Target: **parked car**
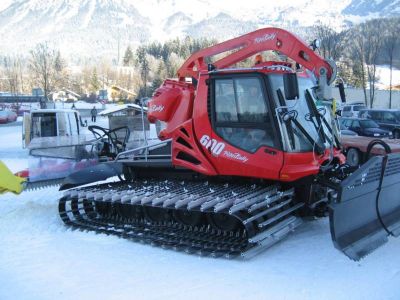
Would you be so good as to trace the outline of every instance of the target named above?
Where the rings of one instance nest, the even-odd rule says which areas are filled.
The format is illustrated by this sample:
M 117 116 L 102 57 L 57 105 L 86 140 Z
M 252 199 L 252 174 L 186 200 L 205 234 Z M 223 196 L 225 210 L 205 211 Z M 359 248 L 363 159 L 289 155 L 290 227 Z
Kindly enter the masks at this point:
M 380 128 L 378 124 L 374 121 L 370 119 L 360 118 L 345 118 L 341 117 L 339 121 L 341 131 L 342 130 L 350 130 L 356 133 L 361 136 L 376 137 L 392 137 L 392 132 L 388 130 Z
M 346 161 L 351 167 L 356 167 L 365 162 L 369 159 L 371 155 L 384 155 L 388 153 L 396 153 L 400 152 L 400 140 L 390 139 L 385 138 L 381 139 L 378 139 L 371 137 L 356 136 L 342 135 L 340 139 L 341 144 L 343 148 L 344 153 L 346 157 Z
M 15 112 L 8 110 L 2 110 L 4 111 L 0 111 L 0 124 L 4 124 L 9 122 L 13 122 L 16 121 L 17 117 L 17 114 Z
M 359 116 L 363 118 L 367 118 L 372 120 L 379 124 L 381 128 L 388 130 L 392 132 L 394 138 L 400 139 L 400 110 L 388 109 L 364 109 L 359 111 Z
M 356 103 L 352 104 L 348 104 L 343 106 L 341 110 L 341 116 L 344 117 L 357 117 L 359 113 L 359 111 L 367 108 L 364 104 L 360 103 Z

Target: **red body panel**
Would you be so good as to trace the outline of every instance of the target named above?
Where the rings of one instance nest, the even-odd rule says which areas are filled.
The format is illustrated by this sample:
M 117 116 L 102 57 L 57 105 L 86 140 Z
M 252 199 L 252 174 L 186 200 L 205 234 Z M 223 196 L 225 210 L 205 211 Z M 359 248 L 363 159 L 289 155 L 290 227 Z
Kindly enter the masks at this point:
M 282 181 L 294 181 L 304 177 L 317 174 L 322 162 L 329 160 L 329 151 L 327 150 L 324 155 L 318 156 L 313 152 L 301 153 L 286 153 L 270 147 L 262 146 L 254 153 L 250 153 L 233 146 L 226 142 L 213 131 L 209 119 L 207 106 L 208 88 L 206 82 L 208 75 L 202 74 L 198 83 L 197 97 L 193 100 L 194 90 L 192 85 L 176 81 L 167 80 L 157 92 L 151 102 L 148 115 L 150 121 L 159 120 L 167 122 L 167 128 L 160 133 L 162 139 L 173 138 L 172 151 L 173 165 L 185 167 L 206 175 L 225 175 L 251 177 Z M 223 144 L 223 150 L 218 155 L 212 151 L 213 140 L 218 144 Z M 182 158 L 182 153 L 196 159 L 195 163 Z M 203 137 L 207 138 L 203 145 L 201 141 Z M 339 152 L 335 151 L 335 157 L 339 156 Z M 197 104 L 193 110 L 193 102 Z
M 166 80 L 162 86 L 157 90 L 152 99 L 148 109 L 148 118 L 150 122 L 155 122 L 156 119 L 167 123 L 166 127 L 160 134 L 160 139 L 164 139 L 171 138 L 174 130 L 179 126 L 192 117 L 194 93 L 194 89 L 192 85 L 188 83 L 175 81 L 176 80 Z
M 191 169 L 197 172 L 208 175 L 216 175 L 218 174 L 214 167 L 207 158 L 201 150 L 197 145 L 198 143 L 194 134 L 193 129 L 192 120 L 188 120 L 181 126 L 175 130 L 173 135 L 172 154 L 172 160 L 174 165 L 182 166 L 186 168 Z M 188 155 L 196 161 L 195 163 L 188 162 L 187 160 L 181 158 L 182 153 Z M 183 138 L 186 143 L 181 142 Z M 190 144 L 190 147 L 186 146 Z

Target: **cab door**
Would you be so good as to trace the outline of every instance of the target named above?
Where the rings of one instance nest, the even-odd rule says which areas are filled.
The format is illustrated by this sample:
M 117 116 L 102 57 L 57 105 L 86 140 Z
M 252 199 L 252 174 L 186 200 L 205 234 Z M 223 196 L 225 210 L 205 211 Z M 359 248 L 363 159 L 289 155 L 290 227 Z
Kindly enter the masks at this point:
M 78 116 L 76 112 L 73 112 L 68 114 L 69 119 L 69 123 L 71 132 L 71 136 L 75 136 L 79 135 L 79 129 Z
M 273 107 L 268 100 L 265 77 L 261 74 L 251 73 L 247 74 L 222 74 L 213 76 L 210 82 L 211 86 L 210 101 L 212 131 L 209 142 L 201 141 L 208 150 L 209 159 L 221 175 L 233 175 L 273 179 L 278 179 L 283 163 L 283 153 L 280 149 L 276 125 L 273 118 Z

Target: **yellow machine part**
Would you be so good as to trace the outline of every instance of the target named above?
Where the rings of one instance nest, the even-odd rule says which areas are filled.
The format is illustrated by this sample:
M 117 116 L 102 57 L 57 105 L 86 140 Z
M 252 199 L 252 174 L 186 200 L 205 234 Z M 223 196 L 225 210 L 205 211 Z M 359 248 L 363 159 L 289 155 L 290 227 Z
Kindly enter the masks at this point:
M 0 194 L 8 192 L 12 192 L 16 194 L 20 194 L 22 192 L 23 188 L 23 183 L 25 182 L 25 178 L 22 178 L 14 175 L 6 166 L 1 160 L 0 163 Z

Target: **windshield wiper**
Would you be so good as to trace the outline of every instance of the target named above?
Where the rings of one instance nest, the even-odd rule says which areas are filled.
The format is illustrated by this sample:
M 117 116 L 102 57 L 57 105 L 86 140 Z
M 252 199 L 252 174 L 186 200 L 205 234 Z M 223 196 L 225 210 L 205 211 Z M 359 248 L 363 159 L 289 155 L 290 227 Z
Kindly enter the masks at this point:
M 310 93 L 308 89 L 307 89 L 305 93 L 306 101 L 309 108 L 312 113 L 312 116 L 315 116 L 319 126 L 321 126 L 321 121 L 323 122 L 325 126 L 333 137 L 336 145 L 336 147 L 340 147 L 340 143 L 337 137 L 333 132 L 332 128 L 329 124 L 324 116 L 319 113 L 319 109 L 317 109 L 317 108 Z M 325 142 L 327 139 L 328 143 L 332 144 L 332 140 L 328 137 L 324 130 L 318 130 L 318 133 L 324 142 Z M 314 122 L 313 121 L 314 126 L 316 126 Z
M 324 144 L 326 142 L 324 130 L 321 131 L 322 124 L 321 117 L 312 97 L 309 91 L 306 88 L 305 92 L 305 96 L 307 105 L 310 112 L 310 119 L 314 126 L 317 132 L 317 133 Z M 315 123 L 313 118 L 315 118 L 317 122 L 318 126 Z
M 282 108 L 282 113 L 285 114 L 289 111 L 288 110 L 286 107 L 286 105 L 283 94 L 280 88 L 277 90 L 278 100 L 279 98 L 279 103 Z M 286 127 L 290 141 L 290 142 L 292 149 L 295 149 L 295 143 L 294 134 L 292 126 L 285 122 Z
M 315 151 L 319 154 L 320 154 L 324 153 L 325 147 L 324 145 L 321 145 L 310 136 L 310 135 L 297 119 L 298 114 L 299 113 L 295 110 L 288 111 L 286 107 L 284 109 L 281 116 L 283 120 L 287 125 L 290 120 L 295 126 L 296 126 L 309 142 Z M 277 92 L 280 103 L 284 102 L 282 91 L 278 88 Z M 292 134 L 293 134 L 293 130 L 291 129 Z M 290 126 L 286 126 L 290 128 L 292 127 Z M 293 137 L 293 142 L 294 140 L 294 135 Z

